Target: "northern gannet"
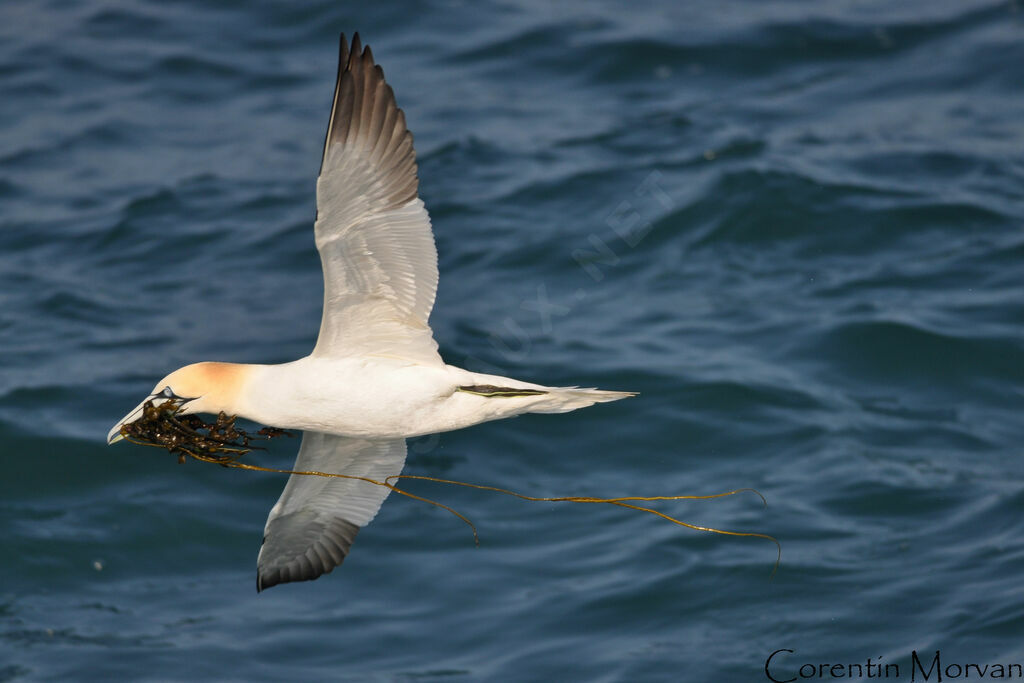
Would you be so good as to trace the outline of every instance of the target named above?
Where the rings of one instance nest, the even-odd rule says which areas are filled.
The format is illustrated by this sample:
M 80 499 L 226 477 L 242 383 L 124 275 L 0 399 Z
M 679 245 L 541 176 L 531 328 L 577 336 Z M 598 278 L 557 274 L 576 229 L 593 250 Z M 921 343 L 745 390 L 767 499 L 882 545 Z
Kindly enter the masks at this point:
M 332 472 L 381 480 L 401 473 L 406 457 L 406 438 L 458 429 L 524 413 L 558 413 L 628 397 L 632 393 L 570 387 L 549 387 L 504 377 L 475 373 L 444 363 L 428 323 L 438 283 L 437 254 L 428 214 L 418 194 L 418 175 L 412 136 L 380 67 L 355 33 L 350 49 L 342 33 L 337 80 L 317 186 L 316 245 L 321 257 L 324 279 L 323 315 L 318 340 L 310 356 L 274 366 L 202 361 L 179 369 L 157 382 L 151 394 L 109 431 L 108 444 L 121 440 L 121 427 L 140 419 L 145 402 L 180 401 L 184 413 L 226 413 L 276 427 L 304 431 L 294 470 Z M 373 519 L 390 490 L 361 480 L 292 475 L 269 515 L 257 564 L 257 591 L 285 582 L 315 579 L 343 562 L 359 529 Z

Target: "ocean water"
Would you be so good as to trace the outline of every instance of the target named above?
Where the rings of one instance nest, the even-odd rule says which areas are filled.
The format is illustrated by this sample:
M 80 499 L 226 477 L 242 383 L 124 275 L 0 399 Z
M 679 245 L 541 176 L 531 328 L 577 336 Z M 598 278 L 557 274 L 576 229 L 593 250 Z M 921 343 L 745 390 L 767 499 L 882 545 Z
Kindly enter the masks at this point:
M 910 681 L 914 651 L 927 665 L 940 650 L 942 666 L 1024 662 L 1024 7 L 1018 1 L 855 1 L 538 2 L 335 3 L 4 0 L 0 14 L 0 680 L 764 681 L 766 658 L 776 679 L 829 680 L 801 664 L 888 662 Z M 539 382 L 640 391 L 637 398 L 562 415 L 522 417 L 413 441 L 406 472 L 504 487 L 535 496 L 705 495 L 751 486 L 763 494 L 661 504 L 658 509 L 693 524 L 770 534 L 782 543 L 781 564 L 769 540 L 699 533 L 638 512 L 607 506 L 526 502 L 488 492 L 411 481 L 408 489 L 451 505 L 476 523 L 482 543 L 444 510 L 392 495 L 340 569 L 316 581 L 255 591 L 255 561 L 264 522 L 285 477 L 186 463 L 153 449 L 103 443 L 108 429 L 165 373 L 198 359 L 278 363 L 309 353 L 320 321 L 321 275 L 312 237 L 315 180 L 333 85 L 338 33 L 358 31 L 372 45 L 416 137 L 423 197 L 434 220 L 442 275 L 432 325 L 447 362 Z M 289 467 L 296 445 L 285 441 L 252 461 Z

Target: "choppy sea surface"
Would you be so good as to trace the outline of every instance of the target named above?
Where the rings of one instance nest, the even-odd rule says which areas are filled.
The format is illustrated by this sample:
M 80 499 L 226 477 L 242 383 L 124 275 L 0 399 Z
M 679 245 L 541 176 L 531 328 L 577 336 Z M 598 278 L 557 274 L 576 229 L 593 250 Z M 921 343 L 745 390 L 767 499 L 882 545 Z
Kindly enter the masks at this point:
M 0 680 L 758 681 L 772 652 L 775 679 L 804 675 L 803 663 L 890 663 L 909 681 L 913 653 L 948 664 L 1024 663 L 1024 6 L 1015 1 L 490 2 L 335 3 L 4 0 L 0 16 Z M 640 397 L 564 415 L 523 417 L 413 441 L 406 472 L 500 486 L 536 496 L 703 495 L 751 486 L 764 494 L 662 504 L 658 508 L 693 524 L 775 535 L 782 544 L 781 565 L 769 540 L 695 532 L 643 513 L 607 506 L 526 502 L 492 493 L 411 481 L 409 489 L 451 505 L 477 524 L 482 543 L 446 511 L 392 495 L 339 570 L 318 580 L 255 593 L 255 561 L 264 522 L 285 477 L 186 463 L 153 449 L 103 443 L 107 430 L 167 372 L 193 361 L 283 362 L 309 353 L 320 321 L 321 277 L 313 240 L 314 184 L 334 80 L 337 35 L 357 30 L 372 45 L 416 137 L 423 197 L 434 220 L 442 276 L 432 324 L 447 362 L 538 382 L 639 391 Z M 296 444 L 281 442 L 254 462 L 289 467 Z

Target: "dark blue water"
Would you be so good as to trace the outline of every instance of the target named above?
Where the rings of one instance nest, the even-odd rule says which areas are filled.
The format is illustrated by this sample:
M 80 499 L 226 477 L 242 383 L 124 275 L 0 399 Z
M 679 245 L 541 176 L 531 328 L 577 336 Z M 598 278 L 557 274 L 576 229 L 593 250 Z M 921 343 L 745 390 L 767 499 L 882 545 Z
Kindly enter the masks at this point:
M 803 662 L 895 662 L 910 681 L 911 653 L 942 652 L 942 662 L 1024 662 L 1024 228 L 1024 8 L 1017 2 L 621 2 L 391 3 L 368 9 L 322 0 L 309 3 L 4 0 L 0 19 L 0 680 L 429 680 L 758 681 L 769 654 L 786 647 L 775 674 L 788 679 Z M 264 522 L 285 477 L 176 462 L 158 450 L 103 444 L 107 429 L 168 371 L 198 359 L 281 363 L 311 350 L 320 317 L 321 277 L 313 242 L 314 184 L 334 79 L 337 33 L 357 30 L 372 44 L 416 136 L 423 195 L 434 220 L 442 277 L 432 324 L 447 362 L 535 381 L 640 391 L 638 398 L 559 416 L 528 416 L 414 442 L 407 472 L 502 486 L 537 496 L 699 494 L 756 486 L 770 505 L 751 495 L 662 507 L 691 523 L 772 534 L 783 543 L 780 568 L 770 541 L 698 533 L 640 513 L 606 506 L 529 503 L 491 493 L 413 482 L 408 488 L 453 506 L 477 523 L 482 543 L 445 511 L 392 495 L 342 568 L 317 581 L 255 592 L 255 558 Z M 287 468 L 296 447 L 284 442 L 254 461 Z

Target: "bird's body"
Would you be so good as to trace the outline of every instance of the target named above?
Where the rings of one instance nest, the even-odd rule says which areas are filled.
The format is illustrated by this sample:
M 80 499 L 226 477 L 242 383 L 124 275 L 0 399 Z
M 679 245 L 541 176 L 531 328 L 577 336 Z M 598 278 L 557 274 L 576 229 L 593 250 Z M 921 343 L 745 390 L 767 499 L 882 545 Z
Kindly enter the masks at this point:
M 395 358 L 353 357 L 325 358 L 310 356 L 292 362 L 272 365 L 243 365 L 217 364 L 222 372 L 237 372 L 242 376 L 230 411 L 254 421 L 278 427 L 368 439 L 400 439 L 459 429 L 483 422 L 530 412 L 564 412 L 597 402 L 620 398 L 627 394 L 587 389 L 546 387 L 499 376 L 480 374 L 442 363 L 429 365 Z M 490 393 L 472 388 L 491 387 Z
M 415 154 L 405 118 L 369 48 L 362 51 L 357 34 L 350 48 L 342 35 L 338 75 L 317 188 L 317 216 L 314 233 L 324 272 L 324 307 L 319 338 L 310 356 L 291 362 L 265 366 L 204 361 L 178 369 L 157 383 L 151 394 L 109 431 L 108 442 L 120 440 L 123 426 L 140 419 L 148 402 L 176 401 L 183 413 L 225 413 L 304 433 L 295 470 L 338 473 L 349 478 L 292 475 L 267 521 L 258 562 L 257 586 L 259 590 L 283 582 L 313 579 L 342 563 L 359 529 L 373 519 L 389 490 L 359 478 L 381 482 L 400 473 L 405 461 L 405 438 L 458 429 L 527 412 L 557 413 L 627 397 L 629 393 L 567 387 L 548 387 L 503 377 L 474 373 L 443 363 L 428 323 L 437 287 L 437 256 L 428 214 L 419 195 Z

